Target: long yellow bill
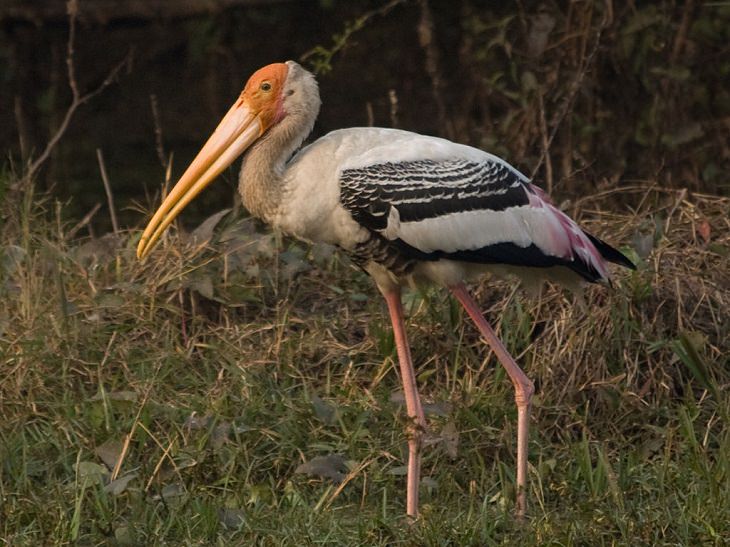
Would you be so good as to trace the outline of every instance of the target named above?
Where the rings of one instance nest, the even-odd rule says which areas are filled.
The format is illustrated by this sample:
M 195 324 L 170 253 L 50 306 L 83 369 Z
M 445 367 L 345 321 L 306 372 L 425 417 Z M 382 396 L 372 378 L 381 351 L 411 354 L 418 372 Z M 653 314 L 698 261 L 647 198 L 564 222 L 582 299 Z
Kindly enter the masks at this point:
M 260 137 L 264 130 L 260 117 L 239 100 L 226 114 L 206 143 L 153 216 L 142 235 L 137 248 L 137 255 L 139 259 L 146 257 L 165 230 L 187 204 L 191 201 L 256 140 Z

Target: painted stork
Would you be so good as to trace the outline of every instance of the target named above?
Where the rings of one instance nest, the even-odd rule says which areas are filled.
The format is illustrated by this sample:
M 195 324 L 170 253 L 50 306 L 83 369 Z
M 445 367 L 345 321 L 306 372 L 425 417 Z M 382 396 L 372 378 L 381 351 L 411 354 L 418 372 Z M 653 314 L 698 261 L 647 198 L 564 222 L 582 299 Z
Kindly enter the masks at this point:
M 137 257 L 144 258 L 171 222 L 192 199 L 244 152 L 239 189 L 245 206 L 251 214 L 299 239 L 336 245 L 373 278 L 386 301 L 393 327 L 410 428 L 406 503 L 408 516 L 417 517 L 421 446 L 426 424 L 405 329 L 401 300 L 401 287 L 423 282 L 446 286 L 464 307 L 513 382 L 518 413 L 516 514 L 522 518 L 526 509 L 528 423 L 533 385 L 494 333 L 464 283 L 495 266 L 526 278 L 545 277 L 561 281 L 609 282 L 608 261 L 633 269 L 632 263 L 618 251 L 585 231 L 551 203 L 546 194 L 504 160 L 478 149 L 437 138 L 394 129 L 376 128 L 353 128 L 334 131 L 299 150 L 319 115 L 320 99 L 315 77 L 293 61 L 265 66 L 251 75 L 242 93 L 151 219 L 139 242 Z

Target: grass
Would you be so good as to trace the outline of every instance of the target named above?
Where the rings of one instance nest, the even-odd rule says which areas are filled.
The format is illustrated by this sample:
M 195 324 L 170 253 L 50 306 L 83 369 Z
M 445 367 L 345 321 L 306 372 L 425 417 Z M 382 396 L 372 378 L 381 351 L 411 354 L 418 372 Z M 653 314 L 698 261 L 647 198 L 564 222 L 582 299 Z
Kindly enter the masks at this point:
M 624 190 L 625 215 L 596 210 L 613 196 L 588 197 L 569 212 L 608 241 L 623 242 L 639 262 L 638 272 L 618 272 L 615 288 L 589 287 L 582 308 L 553 288 L 531 301 L 507 281 L 486 280 L 475 290 L 486 313 L 537 386 L 530 441 L 529 518 L 523 526 L 513 521 L 515 411 L 510 383 L 455 304 L 438 290 L 408 293 L 409 330 L 423 396 L 428 403 L 433 441 L 424 454 L 423 519 L 412 527 L 404 520 L 405 411 L 401 402 L 393 342 L 383 305 L 368 279 L 337 253 L 270 235 L 243 218 L 228 217 L 200 228 L 183 242 L 174 234 L 142 265 L 135 260 L 136 231 L 94 240 L 72 239 L 60 205 L 26 191 L 7 195 L 3 204 L 0 337 L 0 536 L 6 545 L 120 544 L 217 545 L 724 545 L 730 540 L 730 432 L 728 426 L 730 251 L 727 199 L 648 188 Z

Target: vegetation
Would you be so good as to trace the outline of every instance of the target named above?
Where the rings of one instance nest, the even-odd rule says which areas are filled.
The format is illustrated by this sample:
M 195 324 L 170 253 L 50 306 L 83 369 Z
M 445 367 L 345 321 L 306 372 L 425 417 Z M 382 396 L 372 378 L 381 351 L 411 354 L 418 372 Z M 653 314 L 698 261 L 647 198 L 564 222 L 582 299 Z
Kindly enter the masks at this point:
M 425 453 L 424 522 L 410 527 L 403 519 L 404 412 L 399 395 L 393 343 L 383 306 L 366 277 L 327 248 L 309 248 L 258 230 L 239 215 L 217 215 L 187 237 L 185 245 L 175 236 L 144 265 L 133 257 L 137 231 L 81 242 L 66 237 L 70 229 L 59 217 L 61 206 L 28 190 L 15 208 L 4 208 L 0 345 L 2 361 L 0 447 L 2 465 L 0 535 L 11 545 L 106 541 L 114 537 L 120 544 L 251 544 L 481 544 L 523 542 L 529 544 L 723 544 L 730 534 L 730 435 L 726 389 L 728 382 L 728 200 L 648 189 L 634 192 L 635 213 L 625 216 L 593 210 L 602 196 L 585 200 L 577 214 L 589 228 L 613 241 L 628 240 L 630 231 L 646 222 L 650 230 L 637 273 L 619 273 L 614 290 L 592 286 L 585 295 L 587 306 L 576 306 L 553 288 L 536 300 L 524 298 L 509 282 L 490 281 L 478 291 L 485 311 L 538 386 L 530 447 L 530 519 L 523 527 L 512 521 L 515 415 L 511 385 L 455 305 L 439 292 L 410 293 L 408 300 L 414 355 L 433 426 L 433 443 Z
M 561 206 L 590 231 L 621 247 L 638 264 L 637 272 L 617 271 L 613 287 L 592 286 L 577 300 L 550 286 L 536 298 L 526 296 L 511 281 L 488 278 L 475 289 L 485 314 L 538 387 L 531 424 L 528 519 L 523 525 L 513 520 L 515 412 L 511 383 L 457 306 L 445 293 L 430 289 L 407 293 L 408 331 L 432 429 L 424 459 L 423 518 L 413 525 L 404 519 L 405 420 L 391 331 L 383 303 L 368 278 L 331 247 L 303 245 L 268 231 L 236 208 L 215 213 L 190 232 L 174 229 L 146 262 L 136 261 L 137 225 L 97 237 L 80 237 L 93 215 L 80 219 L 54 193 L 36 191 L 41 164 L 0 173 L 0 455 L 0 540 L 8 545 L 118 544 L 219 545 L 724 545 L 730 542 L 730 339 L 730 199 L 720 196 L 727 187 L 726 91 L 719 85 L 727 65 L 703 63 L 701 51 L 727 52 L 723 6 L 666 5 L 609 13 L 589 2 L 573 3 L 545 44 L 521 4 L 518 13 L 460 10 L 461 57 L 448 67 L 436 53 L 455 48 L 436 2 L 417 4 L 418 27 L 434 104 L 452 138 L 481 145 L 532 166 L 564 201 Z M 338 72 L 340 56 L 359 54 L 351 42 L 378 28 L 405 3 L 395 1 L 345 27 L 331 48 L 312 49 L 308 62 Z M 603 92 L 617 74 L 631 74 L 622 89 L 632 101 Z M 407 126 L 408 109 L 393 94 L 391 122 Z M 73 103 L 83 100 L 69 63 Z M 434 24 L 445 44 L 429 42 L 427 29 Z M 470 94 L 458 103 L 450 95 L 468 87 Z M 491 66 L 491 80 L 478 71 Z

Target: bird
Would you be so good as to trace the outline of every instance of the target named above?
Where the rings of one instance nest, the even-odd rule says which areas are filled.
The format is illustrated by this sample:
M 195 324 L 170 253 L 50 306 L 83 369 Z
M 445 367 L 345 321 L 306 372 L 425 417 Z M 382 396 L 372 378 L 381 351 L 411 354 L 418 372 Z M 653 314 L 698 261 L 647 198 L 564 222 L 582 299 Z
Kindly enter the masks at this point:
M 391 128 L 358 127 L 335 130 L 304 146 L 319 114 L 321 102 L 315 75 L 293 61 L 267 65 L 251 74 L 242 92 L 149 221 L 140 238 L 136 255 L 143 260 L 183 208 L 239 157 L 243 156 L 238 189 L 249 213 L 282 232 L 308 242 L 334 244 L 350 257 L 354 265 L 369 273 L 385 301 L 391 321 L 409 423 L 407 437 L 406 515 L 418 519 L 421 458 L 427 425 L 416 382 L 416 376 L 405 327 L 401 295 L 403 288 L 425 284 L 445 287 L 459 301 L 507 373 L 514 387 L 517 412 L 516 498 L 514 503 L 516 518 L 523 519 L 527 509 L 528 432 L 534 384 L 513 359 L 484 316 L 466 286 L 488 271 L 508 272 L 527 281 L 547 279 L 570 284 L 610 283 L 609 262 L 633 269 L 634 265 L 623 253 L 584 230 L 551 202 L 546 193 L 505 160 L 479 149 L 440 138 Z

